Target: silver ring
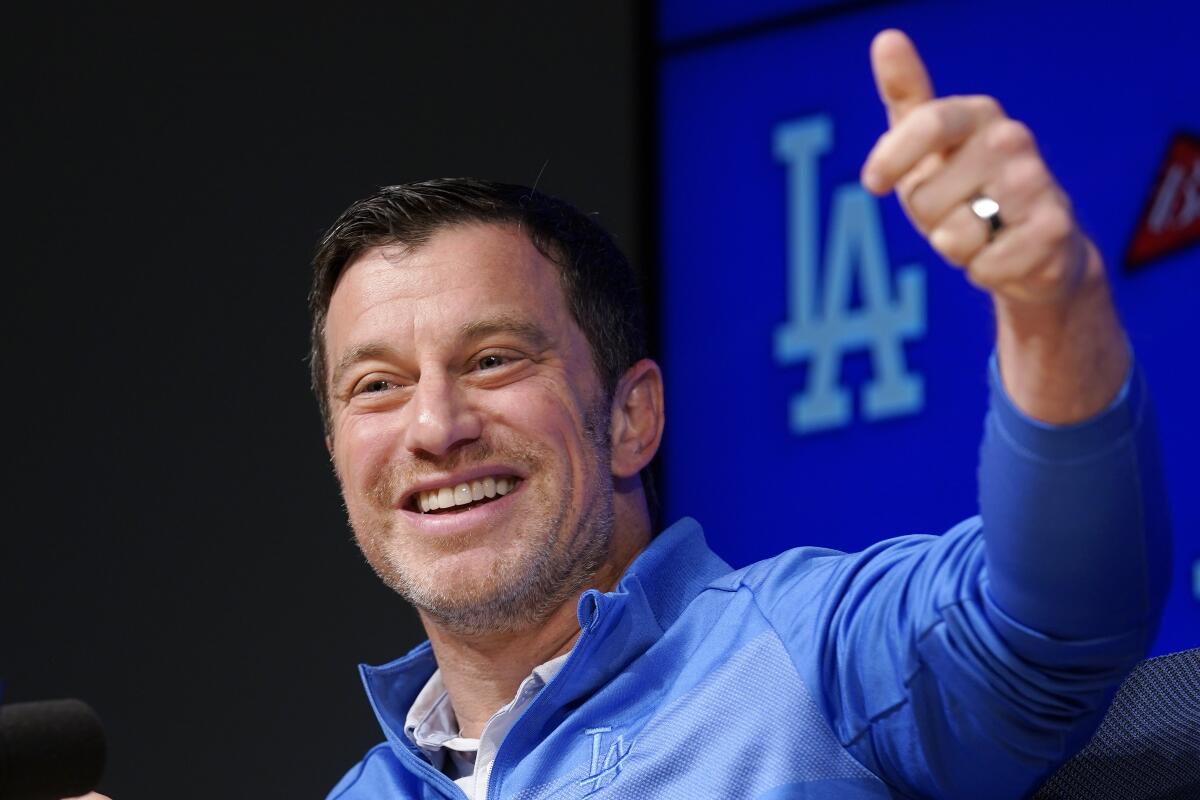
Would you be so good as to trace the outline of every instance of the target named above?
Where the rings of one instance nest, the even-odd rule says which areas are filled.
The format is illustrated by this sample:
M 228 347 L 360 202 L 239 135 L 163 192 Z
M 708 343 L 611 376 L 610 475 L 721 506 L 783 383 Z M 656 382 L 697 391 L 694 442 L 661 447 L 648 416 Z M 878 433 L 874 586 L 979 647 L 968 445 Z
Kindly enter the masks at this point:
M 980 194 L 968 201 L 968 207 L 973 214 L 988 225 L 988 243 L 992 242 L 998 232 L 1002 229 L 1004 224 L 1001 218 L 999 204 L 992 198 L 986 195 Z

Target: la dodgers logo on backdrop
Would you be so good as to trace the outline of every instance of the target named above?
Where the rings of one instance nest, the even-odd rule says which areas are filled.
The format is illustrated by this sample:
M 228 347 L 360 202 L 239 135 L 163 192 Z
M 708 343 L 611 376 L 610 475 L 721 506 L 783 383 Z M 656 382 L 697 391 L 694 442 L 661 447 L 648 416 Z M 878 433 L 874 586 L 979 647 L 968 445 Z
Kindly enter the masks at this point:
M 609 785 L 614 781 L 619 773 L 622 763 L 629 754 L 631 746 L 625 743 L 622 735 L 618 734 L 614 737 L 610 737 L 610 742 L 607 750 L 604 749 L 605 734 L 610 734 L 614 729 L 610 726 L 586 729 L 583 735 L 592 737 L 590 769 L 588 777 L 580 781 L 580 785 L 589 786 L 588 795 L 592 794 Z
M 860 412 L 867 421 L 920 412 L 924 401 L 922 377 L 907 370 L 902 341 L 922 337 L 926 329 L 925 274 L 918 263 L 897 269 L 895 293 L 876 199 L 856 183 L 844 183 L 834 190 L 818 297 L 819 159 L 833 144 L 833 125 L 830 116 L 821 114 L 779 124 L 773 132 L 774 156 L 787 165 L 788 275 L 788 320 L 775 330 L 774 354 L 779 365 L 809 362 L 806 389 L 790 400 L 790 425 L 793 433 L 802 434 L 849 425 L 854 415 L 849 391 L 839 383 L 842 359 L 849 351 L 868 350 L 874 377 L 864 386 Z M 852 308 L 853 283 L 857 279 L 862 303 Z

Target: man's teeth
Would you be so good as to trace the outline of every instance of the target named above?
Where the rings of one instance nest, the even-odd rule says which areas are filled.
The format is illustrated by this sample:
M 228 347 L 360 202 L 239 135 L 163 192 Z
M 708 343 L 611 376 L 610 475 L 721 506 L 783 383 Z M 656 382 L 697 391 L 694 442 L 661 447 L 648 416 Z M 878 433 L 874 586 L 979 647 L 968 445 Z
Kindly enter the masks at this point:
M 421 511 L 425 512 L 465 505 L 487 498 L 506 495 L 515 487 L 516 479 L 509 477 L 490 477 L 418 493 L 417 503 Z

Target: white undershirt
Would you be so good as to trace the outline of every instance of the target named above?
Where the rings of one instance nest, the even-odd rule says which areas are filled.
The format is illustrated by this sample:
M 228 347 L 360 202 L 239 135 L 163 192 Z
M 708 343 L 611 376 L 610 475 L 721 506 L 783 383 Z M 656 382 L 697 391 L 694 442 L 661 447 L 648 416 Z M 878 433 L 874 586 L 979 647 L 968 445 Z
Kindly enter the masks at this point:
M 492 767 L 500 744 L 509 730 L 540 691 L 559 671 L 569 654 L 565 654 L 536 667 L 520 685 L 514 698 L 489 719 L 478 739 L 463 737 L 439 671 L 434 672 L 415 700 L 406 717 L 405 732 L 409 739 L 428 755 L 433 765 L 453 780 L 471 800 L 482 800 L 486 797 Z

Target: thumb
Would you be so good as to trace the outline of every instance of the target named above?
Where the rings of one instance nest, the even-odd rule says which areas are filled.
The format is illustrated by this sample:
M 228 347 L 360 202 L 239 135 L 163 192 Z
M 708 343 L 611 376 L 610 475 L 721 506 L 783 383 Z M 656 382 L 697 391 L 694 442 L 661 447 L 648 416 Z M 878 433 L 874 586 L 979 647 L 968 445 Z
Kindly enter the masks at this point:
M 889 28 L 876 35 L 871 45 L 870 52 L 873 73 L 880 98 L 887 110 L 889 126 L 893 127 L 915 107 L 934 98 L 933 88 L 927 71 L 911 40 L 901 31 Z

